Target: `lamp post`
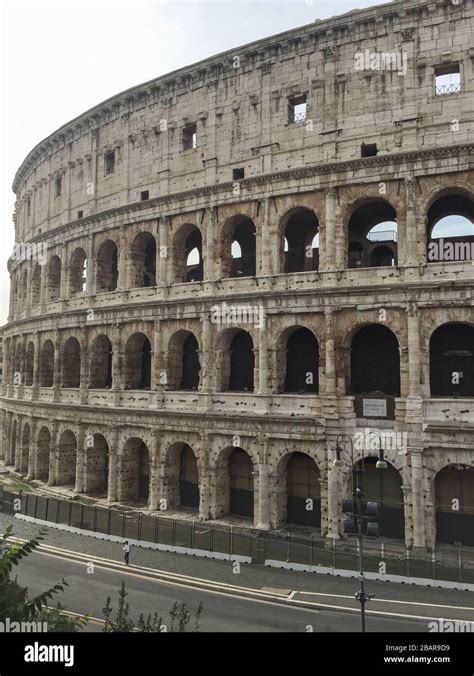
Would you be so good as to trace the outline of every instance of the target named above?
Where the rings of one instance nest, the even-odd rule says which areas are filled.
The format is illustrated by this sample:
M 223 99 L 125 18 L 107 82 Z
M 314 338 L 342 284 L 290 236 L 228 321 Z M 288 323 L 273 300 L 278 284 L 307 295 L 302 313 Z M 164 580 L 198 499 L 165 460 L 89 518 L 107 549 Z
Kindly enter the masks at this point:
M 364 496 L 363 485 L 363 479 L 365 472 L 365 460 L 363 451 L 360 466 L 356 466 L 354 462 L 354 448 L 352 440 L 350 436 L 344 433 L 339 433 L 336 439 L 336 455 L 333 462 L 333 467 L 342 467 L 341 455 L 343 450 L 340 445 L 339 440 L 344 437 L 349 440 L 351 451 L 352 481 L 352 511 L 357 520 L 358 531 L 358 544 L 359 572 L 360 590 L 355 594 L 355 598 L 359 601 L 361 609 L 361 631 L 365 633 L 365 604 L 373 597 L 365 593 L 365 586 L 363 558 L 363 519 L 368 517 L 363 515 L 363 508 L 362 504 Z M 375 434 L 379 440 L 379 453 L 376 465 L 376 469 L 384 469 L 388 467 L 384 457 L 381 437 L 377 434 L 373 432 L 368 432 L 363 438 L 363 446 L 365 446 L 365 439 L 370 434 Z M 378 507 L 375 502 L 374 513 L 376 514 Z

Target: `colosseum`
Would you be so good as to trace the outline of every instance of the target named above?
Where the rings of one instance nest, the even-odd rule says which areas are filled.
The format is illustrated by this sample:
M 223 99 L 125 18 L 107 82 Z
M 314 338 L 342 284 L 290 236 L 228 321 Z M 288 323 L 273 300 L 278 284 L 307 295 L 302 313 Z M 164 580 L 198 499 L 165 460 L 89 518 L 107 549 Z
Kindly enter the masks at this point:
M 6 366 L 1 398 L 3 422 L 0 459 L 11 471 L 54 491 L 185 519 L 218 520 L 258 529 L 307 528 L 326 538 L 343 538 L 341 500 L 350 494 L 351 468 L 365 457 L 366 495 L 382 503 L 381 536 L 405 541 L 408 547 L 431 548 L 438 542 L 474 545 L 474 312 L 472 308 L 474 243 L 474 30 L 474 0 L 402 0 L 322 20 L 218 55 L 119 93 L 61 127 L 31 150 L 15 175 L 15 249 L 9 260 L 11 287 L 9 321 L 3 331 Z M 383 452 L 387 468 L 375 467 Z

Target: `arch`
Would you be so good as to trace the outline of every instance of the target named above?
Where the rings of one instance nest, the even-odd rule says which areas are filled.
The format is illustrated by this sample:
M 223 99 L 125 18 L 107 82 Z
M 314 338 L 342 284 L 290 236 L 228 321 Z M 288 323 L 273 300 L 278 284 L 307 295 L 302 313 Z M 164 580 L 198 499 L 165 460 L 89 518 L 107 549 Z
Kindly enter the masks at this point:
M 387 462 L 387 469 L 376 469 L 377 457 L 364 457 L 364 463 L 365 472 L 363 478 L 364 502 L 371 501 L 379 503 L 379 515 L 377 521 L 379 525 L 379 532 L 381 536 L 388 538 L 405 539 L 404 499 L 401 474 L 391 463 Z M 362 461 L 357 461 L 356 466 L 361 467 Z
M 193 224 L 183 224 L 176 233 L 173 242 L 173 259 L 174 281 L 179 282 L 185 282 L 202 281 L 204 272 L 203 268 L 202 245 L 202 234 L 199 228 Z
M 96 288 L 97 292 L 110 292 L 117 289 L 118 277 L 118 249 L 116 244 L 112 239 L 108 239 L 100 245 L 97 253 L 96 264 Z
M 81 348 L 79 342 L 76 338 L 71 336 L 66 341 L 63 347 L 63 354 L 61 374 L 62 378 L 61 382 L 61 386 L 65 388 L 80 388 L 81 362 Z
M 87 257 L 85 251 L 80 247 L 75 249 L 71 256 L 69 271 L 69 292 L 71 296 L 82 294 L 86 289 L 87 267 Z
M 286 243 L 284 256 L 283 267 L 284 272 L 288 273 L 317 270 L 319 265 L 319 242 L 317 236 L 319 232 L 319 222 L 313 210 L 306 207 L 298 207 L 293 209 L 284 216 L 280 228 Z M 314 246 L 317 242 L 318 246 Z
M 156 241 L 154 236 L 149 232 L 141 232 L 133 239 L 130 249 L 131 270 L 130 271 L 131 287 L 135 288 L 139 287 L 143 288 L 156 286 Z
M 172 390 L 197 390 L 199 386 L 200 374 L 201 368 L 199 358 L 199 344 L 194 334 L 186 330 L 180 330 L 173 334 L 169 342 L 168 349 L 168 387 Z
M 40 387 L 52 387 L 54 382 L 54 346 L 52 341 L 48 339 L 42 345 L 40 356 Z
M 41 290 L 42 268 L 40 263 L 36 262 L 33 269 L 31 280 L 31 303 L 33 307 L 39 304 L 41 299 Z
M 350 355 L 351 371 L 350 394 L 367 394 L 371 392 L 382 392 L 383 394 L 397 397 L 400 396 L 400 356 L 398 340 L 393 332 L 385 326 L 376 324 L 371 324 L 360 328 L 352 338 Z
M 450 464 L 442 469 L 436 474 L 434 483 L 436 518 L 436 543 L 458 544 L 474 546 L 474 466 L 462 464 Z
M 58 255 L 53 255 L 49 262 L 47 278 L 48 282 L 47 291 L 47 301 L 52 302 L 59 299 L 61 290 L 61 261 Z
M 31 439 L 31 428 L 29 423 L 25 423 L 23 428 L 22 441 L 21 455 L 20 464 L 20 472 L 24 474 L 28 473 L 29 458 Z
M 318 342 L 312 331 L 304 327 L 296 327 L 289 332 L 286 344 L 286 364 L 284 388 L 284 392 L 306 393 L 311 392 L 316 394 L 319 390 L 319 347 Z
M 131 437 L 124 444 L 120 458 L 119 489 L 119 499 L 122 502 L 143 503 L 148 503 L 150 487 L 150 455 L 148 447 L 140 437 Z
M 49 478 L 50 453 L 51 449 L 51 433 L 47 426 L 43 426 L 39 431 L 38 436 L 35 469 L 35 479 L 46 482 Z
M 11 428 L 10 447 L 10 465 L 15 466 L 16 464 L 17 442 L 17 428 L 18 424 L 16 418 L 12 424 Z
M 253 392 L 254 388 L 254 377 L 255 357 L 253 347 L 253 341 L 251 335 L 247 332 L 243 330 L 237 330 L 231 341 L 229 350 L 230 364 L 228 386 L 228 391 L 240 391 Z
M 241 214 L 237 214 L 228 219 L 225 223 L 222 230 L 221 252 L 222 266 L 222 277 L 235 277 L 256 276 L 256 228 L 252 219 L 247 216 Z M 237 244 L 238 248 L 233 245 Z
M 100 496 L 107 495 L 109 464 L 109 447 L 106 439 L 101 433 L 94 433 L 91 438 L 91 443 L 86 442 L 85 455 L 84 480 L 84 493 Z
M 125 358 L 124 381 L 125 389 L 138 389 L 149 390 L 151 385 L 151 345 L 147 336 L 142 333 L 134 333 L 128 338 L 125 348 Z
M 385 200 L 372 198 L 354 209 L 348 220 L 348 268 L 363 267 L 371 267 L 385 265 L 397 265 L 397 215 L 393 206 Z
M 441 325 L 433 332 L 430 339 L 430 386 L 431 396 L 460 397 L 474 397 L 474 327 L 467 324 L 454 322 Z
M 28 344 L 25 357 L 25 386 L 33 386 L 34 365 L 35 351 L 35 347 L 33 341 L 30 341 Z
M 217 517 L 229 515 L 253 518 L 255 497 L 254 492 L 253 464 L 252 459 L 246 451 L 239 447 L 229 447 L 221 450 L 216 463 L 216 507 Z
M 113 383 L 112 368 L 113 353 L 111 341 L 106 335 L 102 334 L 93 339 L 90 349 L 90 368 L 89 387 L 93 389 L 102 389 L 111 388 Z
M 199 503 L 200 499 L 198 465 L 196 455 L 194 451 L 188 444 L 177 442 L 170 446 L 167 452 L 165 460 L 165 479 L 167 491 L 166 492 L 168 504 L 168 509 L 173 508 L 184 507 L 195 510 L 199 508 Z
M 66 486 L 75 485 L 77 454 L 77 442 L 75 434 L 71 430 L 67 429 L 62 432 L 62 433 L 59 439 L 58 448 L 58 462 L 57 485 L 62 485 Z
M 282 525 L 289 524 L 321 528 L 321 498 L 320 471 L 314 459 L 308 453 L 296 451 L 290 451 L 283 456 L 278 464 L 276 481 L 277 491 L 277 522 Z
M 24 269 L 22 274 L 21 277 L 21 282 L 20 297 L 24 306 L 28 304 L 28 273 L 27 269 Z

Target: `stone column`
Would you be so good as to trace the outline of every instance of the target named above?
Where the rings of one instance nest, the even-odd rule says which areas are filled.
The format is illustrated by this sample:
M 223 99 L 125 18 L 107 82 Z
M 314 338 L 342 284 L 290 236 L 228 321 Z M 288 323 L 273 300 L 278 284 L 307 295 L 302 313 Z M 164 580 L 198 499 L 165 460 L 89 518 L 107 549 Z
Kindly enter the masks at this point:
M 53 337 L 54 351 L 53 385 L 54 393 L 53 398 L 55 402 L 59 401 L 60 397 L 61 377 L 61 362 L 60 358 L 62 345 L 61 346 L 60 333 L 56 330 Z
M 215 279 L 215 266 L 216 254 L 214 237 L 215 239 L 216 223 L 217 220 L 215 207 L 208 207 L 206 214 L 205 250 L 204 259 L 204 281 L 211 281 Z
M 85 292 L 88 299 L 97 292 L 96 291 L 97 259 L 96 261 L 94 246 L 94 239 L 91 234 L 89 237 L 89 250 L 87 259 L 86 282 L 86 287 Z
M 327 538 L 339 538 L 339 527 L 340 509 L 339 505 L 340 489 L 339 467 L 333 467 L 331 457 L 334 453 L 328 442 L 328 450 L 327 455 L 328 459 L 327 472 Z
M 422 449 L 417 449 L 411 448 L 410 455 L 412 475 L 412 495 L 413 545 L 415 547 L 426 547 L 426 535 L 425 508 L 423 492 L 424 481 L 423 470 L 423 462 Z
M 213 359 L 211 331 L 211 323 L 207 313 L 203 313 L 201 317 L 202 325 L 201 367 L 200 378 L 200 391 L 205 392 L 210 392 L 213 387 L 213 370 L 215 363 Z
M 15 471 L 21 471 L 21 467 L 22 445 L 21 435 L 22 423 L 20 419 L 17 422 L 16 430 L 15 453 L 15 460 L 14 467 Z
M 209 470 L 209 450 L 211 445 L 209 435 L 206 433 L 202 433 L 199 451 L 199 460 L 198 464 L 199 472 L 199 493 L 200 497 L 199 508 L 199 518 L 202 520 L 207 520 L 210 518 L 211 500 L 211 486 Z
M 32 398 L 33 400 L 37 399 L 39 394 L 40 374 L 40 343 L 39 336 L 35 332 L 33 341 L 34 345 L 34 354 L 33 371 L 32 394 Z
M 86 459 L 86 452 L 87 436 L 83 425 L 80 425 L 77 437 L 76 473 L 75 480 L 74 494 L 78 494 L 84 492 L 84 467 Z
M 259 440 L 263 445 L 259 454 L 261 462 L 258 465 L 258 516 L 257 529 L 270 530 L 270 484 L 269 475 L 270 469 L 268 463 L 268 441 L 265 437 Z
M 83 337 L 81 349 L 80 378 L 80 403 L 83 404 L 87 403 L 88 388 L 90 383 L 89 372 L 89 336 L 87 326 L 83 330 Z
M 334 329 L 334 321 L 332 312 L 328 309 L 325 313 L 326 332 L 325 337 L 325 395 L 336 395 L 336 374 L 335 365 L 336 357 L 335 352 Z
M 30 445 L 28 457 L 28 464 L 27 479 L 30 480 L 35 478 L 36 457 L 38 452 L 37 435 L 37 427 L 38 421 L 35 419 L 30 419 L 30 428 L 31 432 L 30 441 Z
M 258 365 L 259 369 L 258 378 L 259 378 L 258 387 L 258 394 L 263 395 L 268 395 L 268 328 L 265 326 L 260 329 L 259 340 Z
M 419 319 L 419 309 L 414 303 L 408 310 L 407 314 L 408 332 L 408 354 L 409 376 L 409 396 L 414 397 L 421 397 L 421 380 L 420 376 L 421 372 L 420 363 L 420 342 Z
M 267 197 L 262 200 L 263 211 L 261 225 L 261 275 L 264 276 L 275 274 L 276 268 L 278 261 L 278 243 L 276 240 L 276 234 L 271 226 L 270 217 L 270 198 Z
M 320 267 L 322 272 L 334 270 L 336 265 L 335 224 L 336 192 L 334 188 L 329 188 L 325 190 L 325 225 L 324 223 L 325 235 L 323 242 L 320 236 L 320 247 L 324 247 L 323 254 Z
M 160 218 L 159 225 L 159 284 L 165 286 L 168 284 L 168 272 L 170 252 L 168 238 L 169 222 L 169 218 Z
M 0 442 L 0 461 L 4 461 L 5 457 L 5 450 L 6 446 L 5 441 L 5 434 L 4 434 L 6 422 L 6 413 L 3 409 L 0 412 L 1 419 Z
M 153 431 L 153 442 L 150 466 L 150 485 L 148 507 L 148 511 L 156 511 L 158 507 L 160 495 L 159 492 L 159 468 L 161 444 L 161 440 L 159 431 Z
M 426 264 L 426 236 L 424 219 L 417 219 L 417 185 L 415 179 L 411 178 L 405 178 L 406 202 L 405 225 L 405 256 L 401 264 L 410 265 L 421 265 Z
M 57 485 L 58 475 L 59 452 L 58 443 L 58 424 L 54 422 L 52 426 L 51 439 L 50 449 L 49 464 L 49 473 L 47 485 L 49 486 L 53 486 Z
M 114 428 L 112 445 L 109 449 L 109 460 L 108 485 L 107 502 L 112 503 L 117 501 L 117 492 L 118 470 L 117 454 L 118 452 L 118 429 Z

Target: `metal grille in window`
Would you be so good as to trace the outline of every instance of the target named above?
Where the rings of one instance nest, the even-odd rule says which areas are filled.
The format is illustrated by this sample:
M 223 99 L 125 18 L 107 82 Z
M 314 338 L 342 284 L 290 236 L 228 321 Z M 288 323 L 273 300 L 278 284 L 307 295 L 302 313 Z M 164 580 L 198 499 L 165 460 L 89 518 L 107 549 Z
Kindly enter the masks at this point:
M 436 95 L 442 95 L 459 93 L 461 90 L 461 85 L 460 83 L 457 83 L 453 84 L 436 86 Z
M 294 122 L 305 121 L 306 117 L 306 113 L 304 112 L 296 113 L 295 111 L 294 116 Z

